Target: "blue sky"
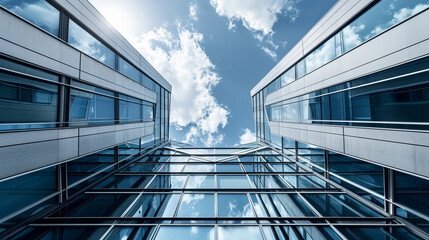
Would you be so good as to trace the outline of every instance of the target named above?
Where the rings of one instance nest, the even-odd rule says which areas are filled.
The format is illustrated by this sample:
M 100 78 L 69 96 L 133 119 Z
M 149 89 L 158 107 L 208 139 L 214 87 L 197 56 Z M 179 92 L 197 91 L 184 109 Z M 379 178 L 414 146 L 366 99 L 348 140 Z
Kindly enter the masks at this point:
M 229 146 L 254 140 L 254 126 L 250 95 L 250 91 L 335 3 L 334 0 L 167 0 L 89 0 L 129 42 L 173 85 L 171 122 L 171 138 L 202 146 Z

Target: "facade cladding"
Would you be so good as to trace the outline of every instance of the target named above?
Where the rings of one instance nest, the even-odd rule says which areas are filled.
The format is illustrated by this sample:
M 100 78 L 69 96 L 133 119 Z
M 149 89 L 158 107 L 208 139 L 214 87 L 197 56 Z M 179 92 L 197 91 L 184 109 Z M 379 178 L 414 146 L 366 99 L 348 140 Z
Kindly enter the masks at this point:
M 169 125 L 171 86 L 101 15 L 88 1 L 50 0 L 0 0 L 0 190 L 0 240 L 27 222 L 73 198 L 105 176 L 113 172 L 142 150 L 161 144 L 169 139 Z
M 251 91 L 257 139 L 262 142 L 277 146 L 317 173 L 357 194 L 366 202 L 394 217 L 400 217 L 408 227 L 429 233 L 429 132 L 429 27 L 429 0 L 383 0 L 379 1 L 359 0 L 340 0 L 310 31 Z

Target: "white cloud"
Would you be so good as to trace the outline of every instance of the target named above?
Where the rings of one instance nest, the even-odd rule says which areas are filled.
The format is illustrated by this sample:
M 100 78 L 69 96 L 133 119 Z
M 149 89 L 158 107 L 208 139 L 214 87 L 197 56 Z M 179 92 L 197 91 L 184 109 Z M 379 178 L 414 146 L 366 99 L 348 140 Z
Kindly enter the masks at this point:
M 195 143 L 198 139 L 207 146 L 221 144 L 224 136 L 218 132 L 227 125 L 228 121 L 229 110 L 224 106 L 218 103 L 212 93 L 212 88 L 216 86 L 221 79 L 215 70 L 215 66 L 206 54 L 201 44 L 203 40 L 203 35 L 197 32 L 190 27 L 183 27 L 177 24 L 177 35 L 173 34 L 164 27 L 157 28 L 138 37 L 132 38 L 131 42 L 142 54 L 173 86 L 171 106 L 171 124 L 178 129 L 189 129 L 185 136 L 185 141 Z
M 196 21 L 198 20 L 197 15 L 197 5 L 193 3 L 190 4 L 189 12 L 190 10 L 189 16 L 192 20 Z
M 291 21 L 295 21 L 295 20 L 299 14 L 299 10 L 295 5 L 298 0 L 244 0 L 246 1 L 238 0 L 210 0 L 210 4 L 215 8 L 218 15 L 229 18 L 228 29 L 234 31 L 236 27 L 235 22 L 241 22 L 243 26 L 250 30 L 252 33 L 254 38 L 259 41 L 258 47 L 274 60 L 277 61 L 277 56 L 276 52 L 279 46 L 278 44 L 275 44 L 272 37 L 274 33 L 273 28 L 274 24 L 278 21 L 278 17 L 282 15 L 288 15 Z M 281 41 L 280 44 L 284 45 Z
M 244 129 L 243 133 L 240 137 L 240 144 L 245 144 L 249 143 L 254 142 L 256 141 L 256 137 L 255 133 L 254 133 L 250 130 L 247 128 L 245 129 Z
M 393 19 L 392 19 L 391 23 L 394 24 L 398 23 L 404 20 L 409 17 L 418 13 L 429 7 L 429 4 L 417 4 L 413 9 L 409 8 L 403 8 L 394 13 Z
M 274 59 L 272 60 L 276 60 L 277 59 L 277 55 L 275 51 L 270 49 L 269 48 L 264 46 L 260 46 L 263 51 L 272 58 Z
M 259 31 L 266 35 L 274 33 L 272 29 L 274 24 L 278 19 L 278 15 L 288 15 L 293 22 L 299 13 L 298 9 L 295 6 L 295 1 L 287 0 L 244 0 L 210 0 L 210 4 L 215 8 L 218 15 L 226 17 L 232 22 L 241 21 L 244 27 L 253 31 Z

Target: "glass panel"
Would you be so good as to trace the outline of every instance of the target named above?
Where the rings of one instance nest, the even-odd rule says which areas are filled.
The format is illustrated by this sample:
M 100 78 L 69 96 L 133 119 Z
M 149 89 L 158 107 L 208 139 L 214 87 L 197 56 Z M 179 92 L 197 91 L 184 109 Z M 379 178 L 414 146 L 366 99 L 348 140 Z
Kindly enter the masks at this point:
M 107 172 L 112 171 L 114 168 L 113 164 L 115 160 L 114 153 L 114 149 L 112 148 L 93 154 L 68 162 L 67 163 L 67 182 L 69 186 L 74 183 L 97 172 L 102 170 L 105 168 L 110 166 L 111 168 L 104 170 Z
M 298 216 L 316 216 L 316 215 L 305 202 L 301 197 L 296 194 L 262 194 L 262 198 L 264 202 L 269 204 L 269 205 L 273 204 L 275 207 L 275 209 L 269 209 L 271 216 L 293 217 Z
M 180 194 L 143 194 L 126 215 L 128 217 L 173 217 L 180 198 Z
M 254 217 L 254 213 L 247 196 L 246 194 L 218 194 L 218 217 Z
M 139 78 L 140 74 L 139 70 L 138 70 L 125 60 L 123 58 L 119 57 L 119 72 L 136 81 L 139 82 Z
M 172 176 L 164 175 L 160 175 L 156 177 L 156 178 L 151 184 L 148 188 L 166 189 L 183 188 L 185 184 L 187 176 Z
M 59 28 L 59 24 L 60 12 L 50 4 L 44 0 L 0 0 L 0 5 L 4 7 L 39 27 L 50 33 L 55 36 L 58 36 Z
M 247 177 L 248 176 L 217 176 L 217 187 L 220 188 L 251 188 L 251 186 Z
M 137 103 L 121 100 L 119 100 L 119 107 L 120 123 L 124 123 L 141 122 L 142 120 L 142 105 Z
M 46 169 L 38 171 L 8 180 L 0 182 L 0 197 L 1 201 L 0 208 L 0 219 L 21 209 L 53 193 L 57 192 L 56 183 L 56 167 L 51 167 Z M 41 206 L 34 213 L 38 212 L 41 209 L 45 208 L 51 204 L 48 203 Z
M 103 63 L 112 68 L 115 68 L 115 53 L 103 44 L 97 39 L 73 21 L 70 18 L 69 23 L 69 27 L 68 40 L 69 44 L 75 47 L 79 50 L 85 53 Z
M 335 40 L 333 36 L 332 38 L 328 40 L 324 43 L 318 48 L 308 55 L 305 59 L 306 69 L 307 73 L 309 73 L 323 65 L 333 60 L 334 59 L 336 54 L 335 49 Z
M 36 123 L 41 122 L 38 124 L 0 125 L 0 130 L 17 129 L 33 128 L 56 127 L 55 123 L 57 122 L 58 94 L 58 85 L 32 80 L 25 78 L 0 72 L 0 113 L 0 123 Z
M 102 124 L 114 124 L 114 99 L 112 98 L 96 94 L 82 91 L 75 89 L 71 89 L 70 92 L 71 95 L 70 100 L 70 108 L 69 117 L 71 126 L 93 125 Z
M 217 165 L 216 166 L 216 171 L 219 172 L 242 172 L 242 170 L 239 164 L 219 164 Z
M 107 179 L 103 182 L 96 186 L 95 188 L 107 188 L 118 189 L 141 188 L 145 188 L 146 186 L 153 177 L 148 175 L 136 176 L 115 175 Z
M 29 227 L 11 239 L 35 239 L 35 236 L 37 236 L 37 239 L 50 240 L 62 240 L 85 239 L 100 239 L 103 235 L 110 228 L 106 227 L 96 227 L 87 226 L 83 227 Z
M 130 239 L 139 240 L 143 240 L 150 239 L 155 229 L 154 227 L 134 227 L 136 228 L 130 227 L 114 227 L 109 233 L 105 239 L 108 240 L 125 240 L 127 239 L 132 240 Z
M 183 194 L 181 202 L 177 215 L 177 217 L 214 217 L 215 212 L 214 211 L 214 194 Z
M 296 64 L 296 79 L 298 79 L 305 75 L 306 74 L 305 65 L 305 59 L 302 59 L 301 61 Z
M 401 204 L 427 216 L 429 216 L 429 180 L 428 180 L 407 174 L 398 172 L 395 172 L 394 176 L 395 182 L 395 188 L 394 190 L 395 194 L 394 198 L 396 202 Z
M 391 228 L 387 227 L 384 228 L 380 227 L 372 227 L 374 228 L 366 227 L 349 228 L 341 227 L 335 227 L 348 239 L 365 239 L 369 240 L 390 239 L 402 239 L 413 240 L 422 239 L 415 235 L 404 228 L 400 227 L 395 227 Z
M 215 228 L 210 226 L 191 226 L 193 227 L 185 226 L 161 226 L 154 240 L 190 240 L 211 239 L 215 239 Z
M 367 40 L 379 34 L 383 31 L 392 26 L 403 21 L 411 16 L 416 14 L 428 8 L 429 4 L 426 0 L 419 0 L 413 1 L 401 0 L 397 1 L 393 0 L 378 1 L 378 3 L 342 30 L 344 45 L 344 51 L 346 52 Z
M 295 67 L 293 67 L 281 75 L 280 80 L 281 78 L 281 87 L 282 87 L 290 83 L 295 80 Z
M 262 240 L 263 238 L 260 230 L 258 226 L 246 226 L 230 227 L 226 227 L 220 226 L 219 229 L 219 240 L 241 239 L 252 240 Z
M 125 211 L 136 199 L 138 195 L 132 194 L 105 194 L 101 195 L 89 194 L 85 194 L 75 201 L 64 207 L 60 209 L 55 213 L 51 216 L 64 217 L 68 216 L 71 217 L 120 217 Z
M 154 109 L 152 104 L 152 106 L 144 105 L 143 106 L 143 120 L 146 121 L 154 121 Z
M 214 172 L 214 165 L 212 164 L 187 164 L 184 169 L 183 172 Z
M 186 188 L 213 188 L 215 187 L 214 176 L 198 176 L 192 175 L 190 176 L 189 176 Z
M 343 217 L 352 216 L 375 217 L 380 217 L 381 215 L 354 199 L 344 194 L 302 194 L 316 209 L 320 213 L 324 216 L 339 216 Z

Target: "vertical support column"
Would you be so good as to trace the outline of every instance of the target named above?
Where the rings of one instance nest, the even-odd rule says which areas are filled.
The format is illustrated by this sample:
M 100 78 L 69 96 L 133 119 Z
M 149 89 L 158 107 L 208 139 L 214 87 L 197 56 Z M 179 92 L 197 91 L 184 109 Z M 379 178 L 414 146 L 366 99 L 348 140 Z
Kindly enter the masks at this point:
M 62 11 L 61 9 L 60 14 L 59 32 L 59 38 L 65 41 L 66 42 L 68 42 L 68 36 L 69 22 L 69 18 L 63 9 Z
M 57 127 L 65 127 L 65 123 L 66 107 L 65 105 L 67 101 L 66 100 L 66 92 L 64 84 L 66 83 L 66 78 L 63 76 L 61 76 L 60 79 L 60 83 L 58 91 L 58 104 L 57 111 L 58 109 L 57 116 Z
M 324 174 L 325 178 L 327 178 L 328 180 L 329 176 L 329 152 L 328 150 L 324 150 L 324 167 L 325 171 Z
M 392 215 L 394 215 L 394 206 L 392 203 L 394 200 L 394 171 L 391 169 L 384 168 L 384 186 L 385 206 L 385 211 L 388 213 Z
M 119 118 L 120 120 L 119 111 L 119 93 L 115 92 L 114 95 L 115 96 L 114 103 L 114 112 L 115 124 L 119 124 Z
M 114 158 L 115 166 L 115 170 L 119 169 L 119 148 L 120 147 L 116 146 L 114 148 Z

